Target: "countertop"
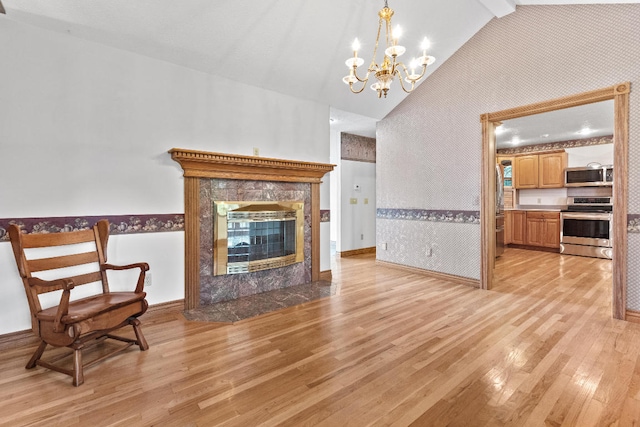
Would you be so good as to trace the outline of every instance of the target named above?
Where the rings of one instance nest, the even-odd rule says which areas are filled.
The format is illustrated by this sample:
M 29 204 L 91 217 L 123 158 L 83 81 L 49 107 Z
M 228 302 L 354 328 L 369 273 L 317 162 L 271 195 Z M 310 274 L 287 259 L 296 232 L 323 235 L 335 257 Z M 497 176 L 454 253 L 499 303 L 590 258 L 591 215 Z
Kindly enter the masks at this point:
M 551 206 L 531 205 L 519 205 L 518 207 L 505 209 L 505 211 L 509 210 L 510 211 L 519 211 L 517 210 L 526 211 L 546 211 L 559 212 L 566 209 L 566 206 L 559 206 L 555 205 Z

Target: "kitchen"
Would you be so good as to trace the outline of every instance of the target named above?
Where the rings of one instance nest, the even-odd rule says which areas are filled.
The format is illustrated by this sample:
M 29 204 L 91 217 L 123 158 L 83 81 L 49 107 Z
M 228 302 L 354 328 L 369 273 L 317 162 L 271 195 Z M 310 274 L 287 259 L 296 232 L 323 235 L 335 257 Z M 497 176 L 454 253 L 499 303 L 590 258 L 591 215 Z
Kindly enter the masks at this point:
M 613 100 L 596 103 L 503 121 L 496 131 L 496 256 L 504 255 L 505 247 L 556 252 L 560 254 L 611 259 L 613 244 L 613 155 Z

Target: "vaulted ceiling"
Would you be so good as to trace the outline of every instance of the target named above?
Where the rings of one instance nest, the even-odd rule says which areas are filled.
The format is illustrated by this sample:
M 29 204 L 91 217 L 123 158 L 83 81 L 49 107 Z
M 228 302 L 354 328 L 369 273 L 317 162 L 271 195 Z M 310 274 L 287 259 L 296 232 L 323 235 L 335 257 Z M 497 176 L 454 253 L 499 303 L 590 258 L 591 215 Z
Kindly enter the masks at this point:
M 353 95 L 341 79 L 349 72 L 344 62 L 352 53 L 350 46 L 356 36 L 361 42 L 365 66 L 370 60 L 377 29 L 377 13 L 384 5 L 384 0 L 332 0 L 310 1 L 260 0 L 112 0 L 99 2 L 83 0 L 2 0 L 7 18 L 155 58 L 266 89 L 328 104 L 337 122 L 347 122 L 351 119 L 362 123 L 374 123 L 393 109 L 406 95 L 395 82 L 387 99 L 378 99 L 375 92 L 367 88 L 362 94 Z M 403 42 L 409 58 L 419 53 L 419 43 L 426 35 L 433 44 L 428 54 L 436 57 L 436 62 L 428 68 L 430 74 L 490 20 L 513 12 L 518 4 L 636 3 L 640 1 L 590 0 L 467 0 L 463 2 L 447 0 L 389 0 L 389 6 L 396 11 L 392 22 L 404 28 Z

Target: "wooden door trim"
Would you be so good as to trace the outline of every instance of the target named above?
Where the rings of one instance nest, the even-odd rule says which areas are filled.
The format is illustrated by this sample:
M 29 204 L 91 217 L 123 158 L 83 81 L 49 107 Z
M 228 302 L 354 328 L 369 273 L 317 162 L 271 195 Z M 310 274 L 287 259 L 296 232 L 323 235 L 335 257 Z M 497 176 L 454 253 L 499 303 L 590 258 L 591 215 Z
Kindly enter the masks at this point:
M 495 234 L 494 230 L 495 216 L 495 192 L 491 189 L 495 188 L 495 128 L 497 123 L 505 120 L 567 108 L 607 100 L 614 100 L 614 161 L 615 177 L 613 185 L 614 205 L 614 242 L 612 266 L 613 272 L 612 301 L 612 317 L 625 320 L 626 306 L 627 276 L 627 223 L 628 201 L 628 174 L 629 104 L 630 82 L 620 84 L 596 90 L 481 115 L 482 131 L 481 216 L 481 289 L 492 289 L 495 260 Z

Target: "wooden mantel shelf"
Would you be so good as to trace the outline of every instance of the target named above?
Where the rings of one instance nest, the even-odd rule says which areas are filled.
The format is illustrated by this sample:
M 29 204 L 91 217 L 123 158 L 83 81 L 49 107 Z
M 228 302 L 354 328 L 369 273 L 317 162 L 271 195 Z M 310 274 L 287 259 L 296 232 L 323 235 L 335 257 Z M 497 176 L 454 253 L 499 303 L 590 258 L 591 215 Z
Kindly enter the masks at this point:
M 180 164 L 184 171 L 184 177 L 237 179 L 252 180 L 261 180 L 295 182 L 320 183 L 323 176 L 327 173 L 332 171 L 335 165 L 330 164 L 307 162 L 250 156 L 209 152 L 176 148 L 172 148 L 169 152 L 174 160 Z

